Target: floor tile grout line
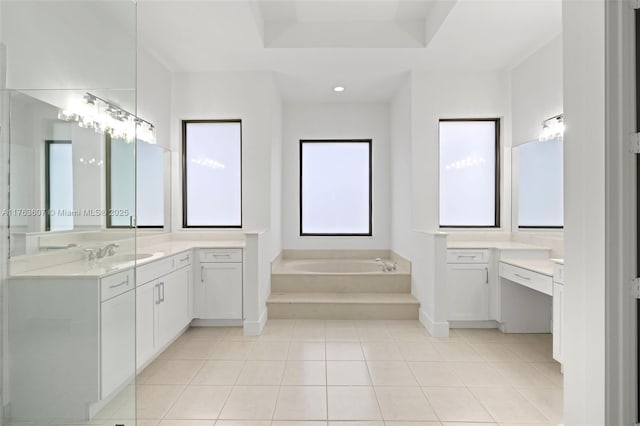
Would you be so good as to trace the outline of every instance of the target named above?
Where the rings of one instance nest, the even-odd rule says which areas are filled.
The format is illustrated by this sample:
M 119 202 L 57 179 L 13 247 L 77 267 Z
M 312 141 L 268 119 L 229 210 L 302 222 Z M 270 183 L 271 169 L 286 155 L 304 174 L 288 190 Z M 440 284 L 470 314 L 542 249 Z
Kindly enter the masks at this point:
M 545 418 L 550 422 L 553 420 L 540 408 L 539 408 L 537 404 L 532 401 L 525 395 L 516 387 L 514 386 L 515 391 L 523 398 L 533 407 Z
M 497 425 L 498 421 L 488 408 L 490 407 L 487 406 L 476 396 L 471 387 L 465 384 L 465 388 L 469 393 L 478 403 L 489 415 L 494 421 Z
M 220 418 L 220 417 L 230 398 L 237 385 L 239 378 L 246 365 L 247 360 L 245 359 L 244 358 L 242 367 L 238 373 L 231 388 L 216 417 L 216 424 Z

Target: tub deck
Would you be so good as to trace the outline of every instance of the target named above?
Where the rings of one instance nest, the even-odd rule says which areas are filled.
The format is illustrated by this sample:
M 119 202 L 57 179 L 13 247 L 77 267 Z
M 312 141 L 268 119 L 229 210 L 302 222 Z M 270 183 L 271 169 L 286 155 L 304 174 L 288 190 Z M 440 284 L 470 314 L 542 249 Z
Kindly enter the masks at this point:
M 369 268 L 377 263 L 372 258 L 350 258 L 306 258 L 280 259 L 272 264 L 271 287 L 272 292 L 267 301 L 269 318 L 330 319 L 379 319 L 402 320 L 418 318 L 419 302 L 411 293 L 411 270 L 409 261 L 388 256 L 383 260 L 388 263 L 398 262 L 398 270 L 387 272 L 380 270 L 361 272 L 352 272 L 360 263 Z M 316 264 L 321 273 L 303 269 L 307 267 L 315 269 Z M 330 267 L 335 264 L 335 271 Z

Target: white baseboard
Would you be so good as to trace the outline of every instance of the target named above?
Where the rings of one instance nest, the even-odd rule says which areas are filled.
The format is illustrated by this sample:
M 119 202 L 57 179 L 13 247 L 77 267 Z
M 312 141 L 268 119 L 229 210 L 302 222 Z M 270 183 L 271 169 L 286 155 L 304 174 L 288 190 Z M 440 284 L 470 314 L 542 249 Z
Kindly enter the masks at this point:
M 241 319 L 193 319 L 190 325 L 193 327 L 214 327 L 235 326 L 243 326 L 243 320 Z
M 479 328 L 486 329 L 497 329 L 499 325 L 497 321 L 493 320 L 481 321 L 452 321 L 448 321 L 450 328 L 474 328 L 481 329 Z
M 441 322 L 437 322 L 433 321 L 431 317 L 421 308 L 419 311 L 419 320 L 425 327 L 432 337 L 449 337 L 449 323 L 446 321 Z
M 266 324 L 268 317 L 268 310 L 269 309 L 265 308 L 260 316 L 259 321 L 244 321 L 244 336 L 257 336 L 261 334 Z

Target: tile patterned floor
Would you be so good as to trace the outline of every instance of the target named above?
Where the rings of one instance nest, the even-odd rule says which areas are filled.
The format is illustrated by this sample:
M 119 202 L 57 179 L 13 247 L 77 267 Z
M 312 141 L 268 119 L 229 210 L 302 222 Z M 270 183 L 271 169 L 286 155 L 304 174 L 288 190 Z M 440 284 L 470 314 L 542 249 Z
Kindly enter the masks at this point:
M 142 372 L 137 379 L 137 418 L 140 426 L 315 426 L 413 426 L 512 425 L 519 424 L 554 425 L 562 422 L 563 391 L 560 365 L 552 359 L 551 335 L 503 334 L 496 330 L 478 329 L 456 329 L 445 339 L 432 338 L 417 321 L 354 321 L 270 320 L 260 337 L 243 337 L 241 328 L 191 328 Z M 94 424 L 130 423 L 125 420 L 133 410 L 133 389 L 128 389 L 95 419 Z

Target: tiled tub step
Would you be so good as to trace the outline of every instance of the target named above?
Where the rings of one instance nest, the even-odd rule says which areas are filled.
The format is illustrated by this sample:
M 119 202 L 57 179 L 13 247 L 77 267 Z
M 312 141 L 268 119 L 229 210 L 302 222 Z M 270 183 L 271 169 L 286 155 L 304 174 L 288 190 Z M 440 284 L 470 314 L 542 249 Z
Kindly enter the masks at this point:
M 311 319 L 418 319 L 419 302 L 411 294 L 405 293 L 310 293 L 306 292 L 284 293 L 273 292 L 267 301 L 269 318 L 276 319 L 290 318 Z
M 287 293 L 291 292 L 320 293 L 411 293 L 411 275 L 407 274 L 391 274 L 384 276 L 374 275 L 374 276 L 351 274 L 320 275 L 306 274 L 272 274 L 271 279 L 271 288 L 273 293 Z

